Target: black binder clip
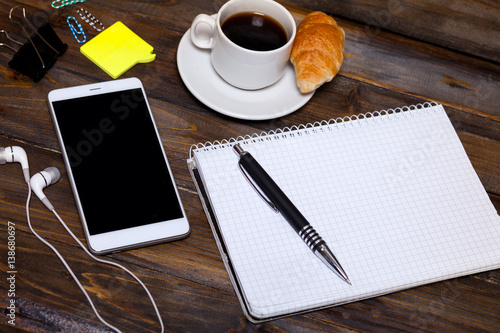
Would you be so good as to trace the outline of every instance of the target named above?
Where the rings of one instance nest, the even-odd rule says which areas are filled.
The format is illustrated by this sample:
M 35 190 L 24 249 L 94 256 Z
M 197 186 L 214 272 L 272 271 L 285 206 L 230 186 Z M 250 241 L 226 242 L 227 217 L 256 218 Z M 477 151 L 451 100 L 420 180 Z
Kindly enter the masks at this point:
M 13 16 L 13 11 L 20 6 L 14 6 L 9 13 L 9 19 L 14 23 L 20 26 L 24 34 L 28 40 L 24 44 L 9 36 L 5 30 L 1 30 L 11 42 L 22 46 L 17 50 L 10 45 L 0 42 L 0 46 L 3 46 L 10 50 L 15 52 L 14 56 L 8 64 L 11 68 L 30 77 L 37 83 L 53 65 L 56 61 L 67 49 L 67 44 L 63 43 L 54 31 L 48 22 L 44 23 L 40 28 L 36 29 L 29 21 L 26 16 L 25 8 L 22 8 L 23 13 L 23 17 L 16 20 Z M 32 35 L 29 34 L 24 24 L 33 31 Z

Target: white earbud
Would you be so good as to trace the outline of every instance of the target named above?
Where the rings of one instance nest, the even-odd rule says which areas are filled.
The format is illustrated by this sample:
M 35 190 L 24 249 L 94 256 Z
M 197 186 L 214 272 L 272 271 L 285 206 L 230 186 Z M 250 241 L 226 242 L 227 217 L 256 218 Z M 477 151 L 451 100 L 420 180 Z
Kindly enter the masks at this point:
M 60 173 L 58 169 L 54 167 L 49 167 L 44 170 L 36 174 L 31 178 L 30 183 L 32 190 L 42 202 L 51 212 L 54 208 L 43 192 L 43 189 L 48 186 L 57 182 L 60 177 Z
M 7 147 L 0 147 L 0 164 L 16 162 L 20 163 L 22 168 L 25 179 L 27 183 L 30 181 L 28 159 L 26 153 L 22 147 L 16 146 L 9 146 Z

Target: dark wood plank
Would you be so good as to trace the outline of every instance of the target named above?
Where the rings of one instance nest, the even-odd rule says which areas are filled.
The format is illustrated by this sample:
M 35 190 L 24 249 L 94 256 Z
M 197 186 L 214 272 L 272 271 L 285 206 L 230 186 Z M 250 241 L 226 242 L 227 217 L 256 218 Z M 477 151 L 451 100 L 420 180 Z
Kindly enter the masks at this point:
M 305 0 L 290 0 L 289 2 L 314 10 L 319 10 L 354 21 L 361 23 L 363 32 L 371 36 L 377 36 L 384 30 L 392 31 L 411 38 L 465 53 L 481 58 L 498 62 L 500 58 L 500 41 L 497 37 L 500 33 L 500 7 L 498 2 L 494 0 L 478 1 L 467 1 L 463 0 L 453 1 L 414 0 L 408 1 L 393 0 L 389 1 L 380 0 L 370 1 L 356 0 L 340 1 L 318 0 L 313 2 Z

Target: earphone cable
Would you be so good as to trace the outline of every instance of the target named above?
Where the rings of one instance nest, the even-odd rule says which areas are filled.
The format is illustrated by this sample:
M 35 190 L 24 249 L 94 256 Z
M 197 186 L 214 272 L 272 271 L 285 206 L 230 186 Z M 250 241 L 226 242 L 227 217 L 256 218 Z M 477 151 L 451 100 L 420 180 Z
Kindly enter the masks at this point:
M 110 261 L 98 258 L 91 253 L 81 242 L 74 234 L 54 209 L 52 211 L 59 221 L 67 231 L 72 237 L 89 256 L 93 259 L 99 262 L 107 264 L 120 268 L 126 272 L 136 280 L 143 288 L 147 294 L 154 308 L 159 321 L 161 326 L 161 332 L 164 333 L 164 328 L 162 319 L 156 304 L 150 292 L 146 286 L 135 274 L 125 267 L 117 263 Z
M 90 297 L 78 279 L 62 256 L 51 244 L 36 233 L 31 224 L 30 218 L 29 207 L 32 192 L 30 183 L 28 183 L 28 195 L 26 205 L 26 210 L 28 225 L 33 234 L 53 251 L 64 265 L 86 297 L 98 319 L 106 326 L 117 332 L 121 332 L 120 330 L 105 321 L 100 315 L 94 305 Z M 157 306 L 150 292 L 143 282 L 133 273 L 125 267 L 117 263 L 95 257 L 80 241 L 69 228 L 56 211 L 52 208 L 52 212 L 70 235 L 89 256 L 96 261 L 117 267 L 125 271 L 131 276 L 143 287 L 152 303 L 161 326 L 161 333 L 164 333 L 164 325 Z
M 66 268 L 71 275 L 78 286 L 86 297 L 98 319 L 105 325 L 113 330 L 117 332 L 121 332 L 121 331 L 104 320 L 100 315 L 95 307 L 93 302 L 87 292 L 74 273 L 66 261 L 54 246 L 47 241 L 37 233 L 35 231 L 32 226 L 30 217 L 29 206 L 32 192 L 30 183 L 28 183 L 28 195 L 26 203 L 26 209 L 27 219 L 28 225 L 31 231 L 38 239 L 52 250 L 57 256 Z

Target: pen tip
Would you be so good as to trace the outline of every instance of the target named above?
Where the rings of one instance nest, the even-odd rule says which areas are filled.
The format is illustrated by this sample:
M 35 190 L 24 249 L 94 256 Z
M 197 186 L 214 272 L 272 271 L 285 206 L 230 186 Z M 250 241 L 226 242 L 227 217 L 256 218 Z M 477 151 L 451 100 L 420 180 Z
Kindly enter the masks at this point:
M 331 251 L 326 244 L 324 244 L 318 248 L 315 252 L 316 255 L 334 272 L 343 280 L 350 285 L 352 285 L 347 275 Z

